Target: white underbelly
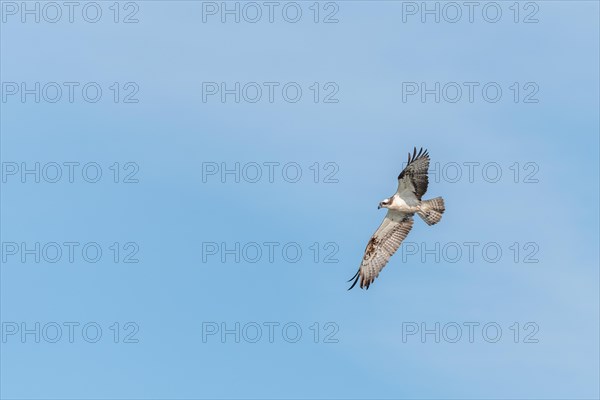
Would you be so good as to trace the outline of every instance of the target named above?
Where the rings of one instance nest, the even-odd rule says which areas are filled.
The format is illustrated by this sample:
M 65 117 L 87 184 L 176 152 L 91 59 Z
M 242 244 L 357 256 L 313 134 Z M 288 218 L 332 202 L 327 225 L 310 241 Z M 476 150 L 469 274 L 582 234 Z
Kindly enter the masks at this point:
M 418 207 L 418 200 L 414 199 L 416 200 L 414 202 L 410 201 L 407 203 L 403 198 L 394 196 L 393 200 L 392 205 L 393 206 L 389 207 L 402 212 L 406 212 L 413 213 L 417 211 Z M 413 204 L 410 203 L 415 203 Z

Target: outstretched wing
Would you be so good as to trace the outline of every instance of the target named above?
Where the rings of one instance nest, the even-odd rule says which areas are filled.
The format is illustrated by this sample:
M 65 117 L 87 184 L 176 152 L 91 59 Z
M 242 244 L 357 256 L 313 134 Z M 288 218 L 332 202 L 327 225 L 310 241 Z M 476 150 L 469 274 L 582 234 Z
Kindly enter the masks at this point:
M 427 150 L 420 149 L 418 154 L 415 147 L 412 155 L 408 153 L 408 164 L 398 177 L 398 187 L 397 192 L 400 197 L 406 200 L 410 200 L 406 202 L 412 205 L 410 201 L 416 198 L 419 202 L 427 190 L 428 186 L 428 171 L 430 160 Z
M 360 278 L 360 288 L 366 287 L 367 289 L 387 263 L 390 258 L 397 250 L 412 228 L 413 222 L 412 215 L 401 213 L 397 211 L 389 210 L 385 218 L 368 243 L 361 265 L 355 276 L 353 276 L 350 280 L 354 279 L 353 285 L 347 290 L 352 289 Z

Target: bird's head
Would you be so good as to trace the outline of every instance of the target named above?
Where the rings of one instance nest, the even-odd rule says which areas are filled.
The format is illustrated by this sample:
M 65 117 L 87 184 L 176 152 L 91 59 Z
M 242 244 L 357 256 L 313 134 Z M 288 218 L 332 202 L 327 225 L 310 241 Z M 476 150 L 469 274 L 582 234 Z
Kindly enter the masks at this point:
M 390 198 L 387 198 L 383 200 L 379 203 L 378 209 L 384 208 L 388 208 L 391 205 L 392 201 Z

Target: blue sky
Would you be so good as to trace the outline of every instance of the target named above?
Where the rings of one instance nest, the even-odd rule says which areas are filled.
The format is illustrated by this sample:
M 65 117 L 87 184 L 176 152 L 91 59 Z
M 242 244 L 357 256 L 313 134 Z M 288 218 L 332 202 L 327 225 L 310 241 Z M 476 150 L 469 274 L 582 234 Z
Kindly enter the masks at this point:
M 79 2 L 70 24 L 65 6 L 57 23 L 53 9 L 39 2 L 40 23 L 13 2 L 2 2 L 1 47 L 1 220 L 1 398 L 599 398 L 598 152 L 599 148 L 599 3 L 555 1 L 479 3 L 470 23 L 466 6 L 455 24 L 453 11 L 440 3 L 440 23 L 422 10 L 422 2 L 360 1 L 278 3 L 270 24 L 266 5 L 257 24 L 245 21 L 253 10 L 240 3 L 240 22 L 220 21 L 222 2 L 146 1 L 129 3 L 98 2 L 102 16 L 93 24 L 96 8 Z M 426 197 L 444 196 L 447 211 L 439 224 L 430 228 L 420 220 L 369 291 L 346 291 L 369 238 L 385 215 L 376 205 L 395 191 L 395 179 L 413 146 L 429 148 L 434 168 Z M 240 81 L 240 97 L 203 94 L 207 82 L 232 88 Z M 439 94 L 410 95 L 407 88 L 434 89 L 439 81 Z M 238 162 L 241 176 L 220 175 L 222 168 L 235 169 Z M 96 103 L 84 99 L 83 86 L 89 100 L 98 86 L 103 93 Z M 35 169 L 39 162 L 40 183 L 21 169 Z M 259 86 L 263 96 L 255 103 L 248 101 Z M 302 13 L 298 23 L 287 22 L 298 8 Z M 296 103 L 289 100 L 298 86 L 303 92 Z M 65 243 L 74 243 L 73 263 Z M 33 92 L 22 99 L 22 83 Z M 63 175 L 53 184 L 56 164 Z M 69 164 L 74 168 L 73 183 L 68 181 Z M 99 260 L 92 263 L 97 247 L 103 252 Z M 258 165 L 262 178 L 252 183 Z M 492 102 L 497 87 L 503 95 Z M 456 325 L 463 334 L 454 341 Z M 54 100 L 57 85 L 63 97 Z M 57 325 L 63 334 L 54 341 Z

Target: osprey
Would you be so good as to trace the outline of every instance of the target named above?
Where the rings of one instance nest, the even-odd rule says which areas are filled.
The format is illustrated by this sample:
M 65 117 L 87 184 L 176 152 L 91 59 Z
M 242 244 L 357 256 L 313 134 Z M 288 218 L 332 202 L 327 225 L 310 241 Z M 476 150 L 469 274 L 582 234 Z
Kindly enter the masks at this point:
M 421 200 L 428 187 L 428 171 L 430 160 L 427 150 L 420 149 L 418 154 L 415 147 L 412 156 L 409 151 L 407 165 L 398 177 L 398 185 L 397 192 L 392 196 L 383 200 L 379 204 L 378 209 L 383 207 L 388 209 L 387 215 L 366 246 L 365 253 L 358 271 L 349 281 L 355 280 L 348 290 L 352 289 L 360 278 L 360 287 L 368 289 L 390 258 L 397 250 L 410 231 L 413 225 L 413 217 L 416 212 L 428 225 L 433 225 L 440 221 L 445 208 L 442 197 L 426 200 Z

